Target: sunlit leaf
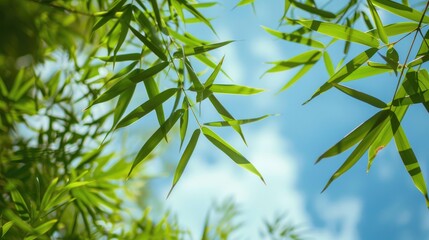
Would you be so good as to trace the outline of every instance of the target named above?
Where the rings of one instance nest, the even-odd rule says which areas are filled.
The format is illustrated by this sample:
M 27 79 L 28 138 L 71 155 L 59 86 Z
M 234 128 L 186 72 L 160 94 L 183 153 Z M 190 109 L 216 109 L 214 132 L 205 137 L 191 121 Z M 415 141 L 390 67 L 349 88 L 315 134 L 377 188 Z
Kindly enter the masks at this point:
M 178 58 L 182 58 L 184 52 L 185 56 L 188 56 L 200 54 L 219 48 L 224 46 L 235 41 L 227 41 L 223 42 L 206 45 L 203 45 L 195 47 L 191 46 L 184 46 L 182 52 L 182 49 L 179 50 L 173 53 L 173 57 Z
M 53 219 L 48 221 L 47 221 L 40 225 L 34 228 L 35 232 L 36 232 L 41 235 L 42 235 L 49 231 L 58 221 L 57 219 Z
M 348 134 L 342 139 L 330 148 L 317 159 L 316 162 L 317 163 L 323 159 L 326 158 L 338 155 L 338 154 L 342 153 L 358 143 L 371 131 L 381 124 L 389 115 L 389 111 L 385 110 L 377 113 L 373 116 L 360 125 Z
M 345 79 L 348 76 L 353 73 L 356 69 L 360 68 L 363 63 L 364 63 L 374 55 L 378 50 L 377 48 L 370 48 L 357 56 L 350 61 L 333 75 L 334 76 L 331 76 L 329 80 L 318 89 L 309 100 L 308 100 L 303 104 L 307 103 L 322 93 L 328 90 L 333 87 L 333 83 L 339 83 Z
M 307 38 L 301 35 L 302 34 L 293 33 L 287 34 L 289 33 L 285 33 L 271 29 L 267 27 L 262 26 L 263 29 L 272 35 L 279 38 L 284 40 L 301 44 L 313 47 L 320 48 L 325 48 L 324 44 L 318 41 L 311 38 Z
M 144 82 L 145 88 L 149 98 L 150 100 L 159 94 L 159 90 L 158 85 L 155 80 L 154 78 L 150 78 L 145 81 Z M 158 121 L 159 124 L 161 125 L 165 120 L 164 112 L 162 104 L 159 104 L 155 109 Z
M 387 0 L 372 0 L 372 3 L 376 6 L 384 9 L 398 16 L 400 16 L 414 21 L 419 22 L 423 15 L 423 13 L 407 6 L 393 1 Z M 423 23 L 429 23 L 429 17 L 424 15 L 423 19 Z
M 325 18 L 334 18 L 337 16 L 331 12 L 320 9 L 317 8 L 310 5 L 305 4 L 294 0 L 290 0 L 290 2 L 298 8 L 299 8 L 307 12 L 318 15 L 319 16 Z
M 171 88 L 164 91 L 159 94 L 148 100 L 132 111 L 127 115 L 120 121 L 119 122 L 115 128 L 116 129 L 118 129 L 127 126 L 136 121 L 155 109 L 164 102 L 173 96 L 178 90 L 177 88 Z
M 222 58 L 213 71 L 204 84 L 204 87 L 207 87 L 213 84 L 219 72 L 220 71 L 225 57 L 222 57 Z
M 284 86 L 280 89 L 280 91 L 284 91 L 286 90 L 294 84 L 310 70 L 312 69 L 312 68 L 317 62 L 320 58 L 321 54 L 321 52 L 318 52 L 316 56 L 307 64 L 302 67 Z
M 131 168 L 128 174 L 128 178 L 129 177 L 135 167 L 145 159 L 154 149 L 166 135 L 174 125 L 181 116 L 183 114 L 183 110 L 178 110 L 172 114 L 155 132 L 144 144 L 138 153 L 134 160 Z
M 229 94 L 237 94 L 250 95 L 259 93 L 265 90 L 261 89 L 238 85 L 224 84 L 213 84 L 209 86 L 209 90 L 216 93 Z
M 172 186 L 167 196 L 168 197 L 179 180 L 184 171 L 189 160 L 196 146 L 200 133 L 200 129 L 196 129 L 193 133 L 190 140 L 181 157 L 176 169 L 173 181 Z
M 242 0 L 238 3 L 237 3 L 236 7 L 243 6 L 249 4 L 254 3 L 255 0 Z
M 364 102 L 377 108 L 383 108 L 387 107 L 387 104 L 377 98 L 367 94 L 348 87 L 338 84 L 334 84 L 335 87 L 341 91 L 354 98 Z
M 181 140 L 180 145 L 180 150 L 182 146 L 185 138 L 186 136 L 189 119 L 189 109 L 188 105 L 187 98 L 185 97 L 182 104 L 182 108 L 184 111 L 183 115 L 181 116 L 179 126 L 180 124 L 180 136 Z
M 191 63 L 187 60 L 186 59 L 185 65 L 189 75 L 191 81 L 193 85 L 193 87 L 196 91 L 200 91 L 204 89 L 204 87 L 200 80 L 199 79 L 197 75 L 190 64 Z
M 190 4 L 189 4 L 187 0 L 174 0 L 178 2 L 188 11 L 206 25 L 215 33 L 215 30 L 208 19 L 205 18 L 203 14 L 202 14 Z
M 125 40 L 127 35 L 132 14 L 131 5 L 127 5 L 125 8 L 124 12 L 120 19 L 119 18 L 120 26 L 120 33 L 116 46 L 114 50 L 114 57 L 120 49 Z
M 254 166 L 241 154 L 219 136 L 207 127 L 202 127 L 202 129 L 203 133 L 208 140 L 219 149 L 222 151 L 241 167 L 255 174 L 256 175 L 265 183 L 265 182 L 262 176 Z
M 400 156 L 407 171 L 411 177 L 416 188 L 424 195 L 426 202 L 427 207 L 429 208 L 429 198 L 427 190 L 426 185 L 420 166 L 402 127 L 401 126 L 399 120 L 393 117 L 392 120 L 392 126 L 398 127 L 394 135 L 395 142 Z
M 245 119 L 226 121 L 220 121 L 204 123 L 204 125 L 214 127 L 224 127 L 236 125 L 241 125 L 251 123 L 258 121 L 259 121 L 268 117 L 272 115 L 265 115 L 260 117 L 254 118 Z
M 3 239 L 5 235 L 13 225 L 15 223 L 12 221 L 11 221 L 4 223 L 0 228 L 1 236 Z
M 370 10 L 370 12 L 375 23 L 377 31 L 378 31 L 378 35 L 382 41 L 383 43 L 388 44 L 389 41 L 388 40 L 387 34 L 385 33 L 383 25 L 377 11 L 372 3 L 372 0 L 367 0 L 367 3 Z
M 378 40 L 371 35 L 360 31 L 356 29 L 354 29 L 341 25 L 339 25 L 334 23 L 317 21 L 318 20 L 294 20 L 301 25 L 325 35 L 329 36 L 333 38 L 342 40 L 349 41 L 365 45 L 375 48 L 379 46 Z
M 324 51 L 323 54 L 324 63 L 327 71 L 330 77 L 331 76 L 335 73 L 335 70 L 330 56 L 328 52 L 326 51 Z
M 284 71 L 297 67 L 301 65 L 310 65 L 316 63 L 319 59 L 321 55 L 321 51 L 317 50 L 309 50 L 309 51 L 302 53 L 291 58 L 286 60 L 273 62 L 270 63 L 276 65 L 267 71 L 268 72 L 273 72 Z

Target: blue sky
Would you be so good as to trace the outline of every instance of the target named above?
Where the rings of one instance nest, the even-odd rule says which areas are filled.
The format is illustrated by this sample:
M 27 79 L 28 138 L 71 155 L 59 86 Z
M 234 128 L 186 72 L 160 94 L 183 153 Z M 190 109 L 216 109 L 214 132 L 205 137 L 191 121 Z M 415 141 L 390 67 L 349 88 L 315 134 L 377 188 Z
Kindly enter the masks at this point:
M 276 39 L 261 29 L 261 25 L 276 28 L 283 9 L 282 1 L 257 1 L 255 14 L 250 6 L 231 10 L 237 1 L 223 1 L 222 5 L 215 7 L 209 14 L 215 18 L 212 23 L 217 31 L 218 37 L 201 28 L 191 26 L 187 29 L 197 36 L 215 41 L 238 40 L 213 54 L 219 59 L 225 54 L 224 69 L 232 78 L 235 83 L 264 88 L 266 92 L 251 97 L 223 96 L 218 97 L 236 118 L 258 117 L 265 114 L 276 113 L 281 115 L 243 127 L 248 143 L 247 148 L 234 132 L 221 130 L 222 136 L 238 149 L 255 165 L 265 178 L 267 185 L 262 184 L 258 178 L 237 166 L 221 152 L 205 141 L 200 142 L 181 180 L 170 197 L 164 202 L 166 207 L 177 214 L 183 226 L 199 234 L 207 211 L 214 201 L 219 201 L 232 196 L 240 206 L 242 211 L 241 219 L 245 220 L 245 227 L 241 230 L 246 239 L 259 239 L 257 234 L 263 219 L 271 218 L 278 212 L 288 213 L 288 219 L 302 227 L 309 239 L 342 239 L 346 240 L 369 239 L 429 239 L 429 214 L 422 196 L 415 188 L 401 161 L 393 143 L 381 151 L 370 172 L 366 174 L 366 156 L 358 164 L 332 184 L 326 192 L 320 193 L 328 179 L 347 157 L 349 152 L 313 165 L 318 156 L 359 124 L 374 114 L 377 110 L 333 90 L 317 98 L 305 106 L 301 105 L 328 77 L 323 65 L 319 64 L 294 86 L 285 92 L 276 94 L 292 75 L 294 71 L 261 76 L 270 66 L 266 62 L 287 59 L 305 50 L 304 47 Z M 421 106 L 410 108 L 409 116 L 404 120 L 404 128 L 419 160 L 425 177 L 429 178 L 429 154 L 427 150 L 427 138 L 429 131 L 427 113 Z M 386 100 L 390 97 L 396 80 L 392 74 L 382 76 L 351 85 Z M 163 180 L 159 192 L 161 199 L 167 195 L 173 173 L 167 173 L 170 177 Z M 203 116 L 217 120 L 216 114 L 203 108 Z M 177 150 L 172 150 L 160 158 L 177 158 Z M 225 77 L 221 77 L 220 82 L 230 82 Z M 382 14 L 382 18 L 388 20 L 390 16 Z M 360 50 L 352 48 L 352 55 Z M 338 60 L 332 55 L 336 65 Z

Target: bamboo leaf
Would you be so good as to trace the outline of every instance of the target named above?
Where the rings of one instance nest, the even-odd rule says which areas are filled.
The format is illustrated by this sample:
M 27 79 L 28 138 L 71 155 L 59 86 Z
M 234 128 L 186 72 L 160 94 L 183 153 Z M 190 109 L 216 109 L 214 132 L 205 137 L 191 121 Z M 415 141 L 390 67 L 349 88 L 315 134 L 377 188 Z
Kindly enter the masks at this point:
M 197 75 L 190 64 L 191 63 L 187 60 L 185 60 L 186 69 L 187 69 L 190 79 L 193 85 L 193 87 L 196 91 L 200 91 L 204 90 L 204 87 L 199 79 Z
M 121 47 L 125 40 L 128 32 L 129 27 L 128 27 L 131 20 L 132 12 L 131 7 L 129 7 L 133 5 L 127 5 L 122 15 L 119 20 L 120 26 L 120 33 L 116 46 L 114 50 L 114 58 Z
M 188 56 L 200 54 L 219 48 L 224 46 L 235 41 L 227 41 L 223 42 L 206 45 L 203 45 L 195 47 L 191 46 L 184 46 L 183 49 L 183 53 L 182 50 L 179 50 L 173 53 L 173 57 L 178 58 L 182 58 L 184 52 L 185 56 Z
M 379 38 L 381 39 L 383 43 L 387 44 L 389 43 L 387 35 L 384 30 L 384 28 L 380 18 L 373 4 L 372 5 L 372 0 L 367 0 L 368 6 L 370 10 L 370 12 L 375 23 Z
M 108 62 L 112 62 L 133 61 L 137 61 L 141 59 L 141 53 L 131 53 L 127 54 L 123 54 L 114 56 L 107 56 L 95 57 L 103 61 Z
M 389 111 L 384 110 L 377 113 L 373 116 L 360 125 L 348 134 L 342 139 L 330 148 L 317 159 L 316 163 L 320 162 L 322 159 L 330 157 L 335 156 L 347 150 L 359 142 L 371 131 L 381 124 L 389 115 Z
M 321 53 L 320 51 L 314 60 L 313 58 L 312 61 L 305 65 L 286 83 L 280 90 L 280 91 L 284 91 L 286 90 L 294 84 L 310 70 L 317 62 L 320 59 Z
M 158 46 L 152 43 L 148 38 L 143 35 L 138 31 L 131 26 L 129 26 L 129 28 L 137 38 L 157 56 L 164 61 L 167 61 L 167 57 L 164 53 L 162 46 Z
M 259 93 L 265 90 L 261 89 L 238 85 L 222 84 L 213 84 L 209 86 L 209 90 L 212 92 L 216 93 L 231 94 L 235 94 L 250 95 Z
M 325 48 L 324 44 L 316 40 L 302 36 L 301 34 L 293 33 L 285 33 L 271 29 L 267 27 L 262 26 L 263 29 L 270 34 L 274 36 L 284 40 L 301 44 L 313 47 L 320 48 Z
M 308 28 L 312 30 L 331 37 L 337 39 L 353 42 L 369 46 L 375 48 L 379 46 L 378 40 L 371 35 L 352 28 L 341 25 L 336 24 L 327 22 L 323 22 L 315 20 L 293 20 L 295 21 L 303 26 Z
M 224 56 L 216 66 L 215 68 L 204 84 L 204 87 L 207 87 L 213 84 L 218 74 L 221 69 L 225 56 Z
M 224 127 L 236 125 L 241 125 L 255 122 L 266 118 L 273 115 L 265 115 L 260 117 L 254 118 L 245 119 L 226 121 L 220 121 L 204 123 L 204 125 L 214 127 Z
M 346 82 L 356 80 L 365 78 L 369 77 L 386 73 L 394 71 L 390 68 L 377 68 L 369 66 L 361 66 L 352 73 L 342 80 L 342 82 Z
M 200 134 L 200 129 L 196 129 L 193 133 L 189 142 L 183 153 L 179 162 L 176 169 L 173 181 L 172 186 L 167 196 L 168 199 L 168 197 L 179 180 L 184 171 L 191 156 L 194 151 L 195 148 Z
M 131 168 L 128 174 L 128 178 L 132 172 L 134 168 L 146 158 L 154 149 L 167 134 L 171 129 L 183 113 L 183 110 L 178 110 L 172 114 L 153 134 L 144 144 L 138 153 L 134 160 Z
M 235 120 L 234 118 L 226 109 L 218 100 L 214 95 L 210 95 L 209 98 L 210 101 L 217 111 L 225 121 L 228 121 Z M 244 143 L 247 145 L 245 138 L 240 126 L 238 125 L 232 125 L 231 127 L 240 135 Z
M 335 70 L 330 56 L 328 52 L 326 51 L 324 51 L 323 54 L 324 63 L 327 71 L 330 77 L 331 76 L 335 73 Z
M 383 108 L 387 107 L 387 104 L 377 98 L 367 94 L 345 86 L 338 84 L 334 84 L 335 87 L 341 91 L 354 98 L 364 102 L 377 108 Z
M 214 33 L 216 33 L 215 30 L 211 24 L 210 21 L 205 18 L 203 14 L 202 14 L 190 4 L 189 4 L 187 0 L 175 0 L 178 2 L 183 5 L 183 7 L 202 22 L 208 26 Z
M 182 147 L 183 143 L 186 136 L 187 129 L 189 120 L 189 112 L 187 98 L 185 97 L 182 104 L 182 108 L 184 111 L 183 115 L 181 116 L 179 126 L 180 124 L 180 136 L 181 140 L 180 145 L 180 150 Z
M 159 90 L 158 85 L 155 80 L 154 78 L 150 78 L 145 81 L 144 82 L 147 94 L 150 100 L 159 94 Z M 162 103 L 155 108 L 155 109 L 158 121 L 159 124 L 161 125 L 165 120 L 164 112 Z
M 243 5 L 253 4 L 255 0 L 242 0 L 234 7 L 245 6 Z
M 412 20 L 416 22 L 419 22 L 423 15 L 423 13 L 407 6 L 393 1 L 387 0 L 372 0 L 372 2 L 375 6 L 379 7 L 396 15 L 399 16 Z M 429 17 L 424 15 L 423 19 L 423 23 L 429 23 Z
M 171 88 L 164 91 L 159 94 L 148 100 L 132 111 L 126 116 L 116 125 L 115 130 L 123 127 L 127 126 L 136 121 L 155 109 L 160 105 L 173 96 L 179 90 L 176 88 Z
M 219 149 L 223 152 L 241 167 L 255 174 L 256 175 L 265 183 L 265 182 L 262 176 L 254 166 L 241 154 L 219 136 L 207 127 L 202 127 L 202 129 L 203 133 L 208 140 Z
M 329 80 L 318 89 L 309 100 L 307 100 L 304 104 L 308 103 L 310 101 L 322 93 L 328 90 L 333 87 L 333 83 L 339 83 L 345 79 L 348 76 L 353 73 L 356 69 L 360 68 L 363 63 L 364 63 L 374 55 L 378 50 L 377 48 L 370 48 L 357 56 L 350 61 L 332 76 L 331 76 Z
M 425 181 L 418 161 L 414 153 L 403 129 L 400 125 L 399 120 L 394 117 L 392 119 L 392 126 L 397 126 L 397 130 L 395 132 L 394 137 L 398 152 L 400 156 L 407 171 L 412 179 L 414 184 L 418 190 L 422 193 L 426 201 L 427 206 L 429 209 L 429 198 L 427 190 Z
M 52 219 L 52 220 L 45 222 L 44 223 L 40 225 L 33 229 L 39 234 L 42 235 L 49 231 L 58 221 L 57 219 Z
M 7 222 L 0 227 L 1 237 L 1 238 L 5 238 L 4 237 L 9 230 L 13 225 L 15 223 L 12 221 L 8 221 L 10 222 Z
M 129 104 L 129 102 L 130 102 L 135 90 L 135 85 L 132 87 L 131 87 L 123 92 L 120 96 L 116 105 L 116 107 L 114 110 L 114 115 L 113 126 L 117 124 L 120 118 L 121 118 Z
M 271 62 L 271 64 L 275 64 L 275 66 L 268 70 L 267 73 L 270 72 L 276 72 L 289 70 L 293 68 L 297 67 L 301 65 L 310 65 L 314 64 L 320 59 L 321 51 L 317 50 L 310 50 L 308 51 L 303 53 L 295 56 L 289 59 L 281 61 Z
M 382 111 L 381 117 L 377 123 L 371 127 L 370 131 L 364 136 L 362 140 L 336 172 L 332 175 L 322 191 L 322 192 L 326 190 L 332 182 L 343 174 L 356 164 L 363 155 L 369 148 L 375 140 L 379 135 L 381 131 L 383 126 L 383 122 L 388 121 L 389 111 L 390 110 Z
M 294 0 L 290 0 L 290 2 L 298 8 L 299 8 L 307 12 L 318 15 L 319 16 L 325 18 L 336 18 L 336 15 L 331 12 L 320 9 L 317 8 L 310 5 L 305 4 Z
M 423 92 L 410 95 L 400 98 L 396 98 L 392 103 L 393 106 L 405 106 L 413 104 L 421 103 L 425 103 L 429 102 L 429 91 L 427 90 L 425 91 L 423 91 Z

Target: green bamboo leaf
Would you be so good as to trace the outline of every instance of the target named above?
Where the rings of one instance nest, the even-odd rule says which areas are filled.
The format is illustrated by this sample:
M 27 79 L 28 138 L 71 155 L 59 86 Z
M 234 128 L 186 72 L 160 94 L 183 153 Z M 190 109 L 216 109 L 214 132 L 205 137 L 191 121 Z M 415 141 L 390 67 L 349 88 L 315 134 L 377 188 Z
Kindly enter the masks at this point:
M 138 83 L 145 80 L 150 79 L 157 74 L 163 70 L 168 66 L 169 66 L 169 62 L 161 62 L 145 70 L 139 72 L 135 75 L 131 76 L 130 78 L 134 83 Z
M 378 40 L 371 35 L 352 28 L 341 25 L 336 24 L 327 22 L 323 22 L 315 20 L 293 20 L 295 21 L 303 26 L 308 28 L 312 30 L 331 37 L 337 39 L 353 42 L 369 46 L 375 48 L 379 46 Z
M 384 28 L 380 18 L 371 0 L 367 0 L 367 3 L 374 22 L 375 23 L 379 38 L 381 39 L 383 43 L 387 44 L 389 43 L 387 35 L 384 30 Z
M 393 137 L 392 127 L 389 120 L 385 122 L 383 122 L 382 129 L 379 135 L 370 147 L 368 151 L 368 158 L 367 171 L 368 173 L 370 169 L 375 158 L 379 152 L 383 149 L 389 144 Z M 409 107 L 393 107 L 392 109 L 392 113 L 390 114 L 395 114 L 397 118 L 398 119 L 402 120 L 408 108 Z M 396 132 L 395 128 L 393 131 Z
M 0 227 L 1 237 L 1 238 L 5 238 L 4 237 L 9 230 L 13 225 L 15 223 L 12 221 L 8 221 L 10 222 L 7 222 Z
M 323 54 L 324 63 L 327 71 L 329 75 L 330 76 L 334 75 L 335 71 L 331 58 L 328 52 L 326 51 L 324 51 Z
M 413 104 L 421 103 L 425 103 L 429 102 L 429 91 L 427 90 L 422 92 L 406 96 L 407 97 L 397 98 L 392 102 L 393 107 L 394 106 L 405 106 Z
M 383 122 L 388 121 L 389 111 L 385 110 L 383 114 L 380 115 L 382 116 L 379 120 L 375 125 L 371 127 L 370 131 L 366 134 L 362 140 L 336 172 L 332 175 L 322 191 L 322 192 L 326 190 L 332 182 L 343 174 L 356 164 L 363 155 L 369 148 L 375 140 L 379 135 L 383 127 Z
M 368 29 L 370 30 L 374 29 L 374 28 L 369 18 L 365 12 L 363 11 L 361 11 L 362 16 L 365 23 Z
M 134 160 L 131 168 L 128 174 L 127 178 L 129 177 L 135 167 L 145 159 L 154 149 L 167 134 L 175 124 L 179 118 L 180 118 L 183 113 L 183 110 L 178 110 L 172 114 L 155 132 L 144 144 L 138 153 Z
M 148 38 L 143 35 L 138 31 L 131 26 L 129 26 L 129 28 L 137 38 L 157 56 L 164 61 L 167 61 L 167 57 L 164 53 L 163 47 L 153 44 Z
M 187 98 L 185 97 L 182 104 L 182 108 L 184 111 L 183 115 L 181 116 L 179 126 L 180 124 L 180 139 L 181 137 L 180 150 L 182 147 L 183 143 L 186 136 L 187 129 L 189 120 L 189 112 Z
M 203 85 L 199 79 L 197 75 L 190 64 L 190 63 L 186 58 L 185 63 L 185 65 L 189 75 L 191 81 L 193 85 L 193 87 L 196 91 L 200 91 L 204 90 L 204 86 Z
M 204 84 L 204 87 L 207 87 L 213 84 L 218 74 L 221 69 L 225 56 L 224 56 L 216 66 L 213 71 Z
M 189 142 L 183 153 L 179 162 L 176 169 L 173 181 L 172 186 L 167 196 L 168 199 L 168 197 L 179 180 L 184 171 L 191 156 L 194 151 L 195 148 L 200 134 L 200 129 L 196 129 L 193 133 Z
M 270 63 L 276 65 L 267 71 L 266 73 L 273 72 L 285 71 L 297 67 L 301 65 L 312 65 L 314 64 L 320 59 L 321 51 L 317 50 L 309 50 L 309 51 L 302 53 L 291 58 L 286 60 L 273 62 Z
M 121 118 L 129 104 L 134 93 L 135 89 L 135 85 L 132 87 L 131 87 L 123 92 L 120 96 L 116 105 L 116 107 L 114 110 L 114 115 L 113 126 L 117 124 L 120 118 Z
M 115 17 L 115 13 L 118 12 L 127 1 L 128 0 L 116 0 L 112 5 L 112 6 L 107 13 L 105 12 L 102 14 L 100 15 L 102 16 L 94 25 L 92 29 L 92 33 L 96 31 L 97 29 L 101 27 L 106 23 L 112 18 Z
M 121 47 L 125 40 L 129 29 L 129 27 L 128 27 L 131 20 L 132 13 L 132 9 L 131 6 L 133 5 L 127 5 L 122 15 L 119 20 L 120 26 L 120 33 L 116 46 L 114 50 L 114 55 L 115 57 L 117 53 Z
M 158 27 L 161 31 L 162 32 L 164 32 L 164 25 L 162 19 L 160 12 L 161 14 L 161 12 L 158 6 L 157 0 L 150 0 L 151 6 L 152 4 L 153 11 L 155 15 L 155 17 Z
M 33 231 L 33 229 L 26 221 L 22 220 L 19 216 L 15 215 L 13 211 L 12 210 L 7 208 L 8 209 L 3 210 L 2 214 L 8 219 L 9 219 L 17 226 L 24 231 L 29 233 Z
M 22 218 L 24 218 L 24 220 L 28 219 L 30 216 L 30 209 L 29 209 L 27 204 L 20 192 L 16 189 L 15 189 L 10 192 L 11 197 L 17 211 L 21 217 Z
M 234 7 L 245 6 L 243 5 L 253 4 L 255 0 L 242 0 Z
M 416 22 L 419 22 L 423 15 L 423 13 L 407 6 L 393 1 L 387 0 L 372 0 L 372 2 L 375 6 L 379 7 L 396 15 L 399 16 L 412 20 Z M 429 23 L 429 17 L 424 15 L 423 19 L 423 23 Z
M 195 55 L 195 59 L 196 58 L 201 62 L 207 66 L 211 68 L 216 69 L 218 65 L 211 60 L 205 55 L 203 54 L 198 54 L 200 55 Z M 231 80 L 232 78 L 222 69 L 219 70 L 227 77 L 227 78 Z
M 322 93 L 328 90 L 333 87 L 333 83 L 339 83 L 345 79 L 345 78 L 351 74 L 357 69 L 361 67 L 361 65 L 371 58 L 378 50 L 377 48 L 371 48 L 361 53 L 350 61 L 333 75 L 332 77 L 315 92 L 311 98 L 304 103 L 304 105 Z
M 212 92 L 216 93 L 229 94 L 237 94 L 250 95 L 259 93 L 265 90 L 261 89 L 238 85 L 222 84 L 213 84 L 209 86 L 209 90 Z
M 316 40 L 302 36 L 301 34 L 293 33 L 285 33 L 271 29 L 267 27 L 262 26 L 263 29 L 270 34 L 274 36 L 284 40 L 301 44 L 313 47 L 320 48 L 325 48 L 324 44 Z
M 196 46 L 198 47 L 190 46 L 184 46 L 182 52 L 182 49 L 179 50 L 173 53 L 173 57 L 178 58 L 182 58 L 184 52 L 185 56 L 188 56 L 200 54 L 219 48 L 224 46 L 235 41 L 225 41 L 223 42 L 206 45 Z
M 386 73 L 394 71 L 390 68 L 376 68 L 369 66 L 361 66 L 352 73 L 342 80 L 341 82 L 346 82 L 361 79 L 369 77 Z
M 216 5 L 220 3 L 216 2 L 203 2 L 201 3 L 193 3 L 192 6 L 194 6 L 196 8 L 208 8 Z
M 317 8 L 294 0 L 290 0 L 290 2 L 298 8 L 299 8 L 309 13 L 315 14 L 321 17 L 326 18 L 336 18 L 336 15 L 331 12 L 323 10 Z
M 429 198 L 427 190 L 425 181 L 418 161 L 414 153 L 403 129 L 400 125 L 399 120 L 394 117 L 390 120 L 392 120 L 392 126 L 397 126 L 397 130 L 394 135 L 395 142 L 400 156 L 407 171 L 412 179 L 414 184 L 418 190 L 422 193 L 426 201 L 427 206 L 429 209 Z
M 50 203 L 51 197 L 52 197 L 59 179 L 58 178 L 54 178 L 49 185 L 44 194 L 40 205 L 40 209 L 44 210 L 42 211 L 46 211 L 48 210 L 47 206 L 51 204 Z
M 174 0 L 178 2 L 188 11 L 206 25 L 215 33 L 216 33 L 215 30 L 211 24 L 210 21 L 205 18 L 203 14 L 202 14 L 190 4 L 189 4 L 187 0 Z
M 209 98 L 210 101 L 217 111 L 225 121 L 229 121 L 236 120 L 226 109 L 218 100 L 214 95 L 210 95 Z M 238 125 L 232 125 L 231 127 L 240 135 L 244 143 L 247 145 L 245 138 L 240 126 Z
M 38 234 L 42 235 L 49 231 L 58 221 L 57 219 L 52 219 L 52 220 L 45 222 L 42 224 L 34 228 L 34 229 Z
M 241 125 L 255 122 L 266 118 L 273 115 L 265 115 L 260 117 L 254 118 L 245 119 L 226 121 L 220 121 L 204 123 L 204 125 L 214 127 L 224 127 L 236 125 Z
M 115 130 L 123 127 L 127 126 L 136 121 L 155 109 L 160 105 L 173 96 L 179 90 L 176 88 L 171 88 L 164 91 L 159 94 L 148 100 L 132 111 L 126 116 L 116 125 Z
M 320 162 L 322 159 L 330 157 L 335 156 L 347 150 L 359 142 L 371 131 L 381 124 L 389 115 L 389 111 L 384 110 L 377 113 L 373 116 L 360 125 L 348 134 L 342 139 L 330 148 L 317 159 L 316 163 Z
M 140 61 L 135 61 L 133 62 L 126 67 L 122 69 L 113 75 L 112 77 L 108 78 L 108 82 L 112 81 L 113 80 L 121 77 L 125 75 L 126 74 L 130 73 L 139 62 Z
M 320 51 L 309 63 L 305 65 L 289 80 L 280 90 L 280 92 L 286 90 L 294 84 L 301 78 L 310 70 L 312 69 L 312 68 L 317 62 L 320 59 L 321 53 Z
M 106 62 L 112 62 L 133 61 L 137 61 L 141 59 L 141 53 L 132 53 L 128 54 L 124 54 L 113 56 L 106 56 L 96 57 L 96 58 Z
M 334 86 L 341 91 L 350 96 L 354 98 L 364 102 L 377 108 L 383 108 L 387 107 L 387 104 L 377 98 L 367 94 L 345 86 L 338 84 L 334 83 Z
M 150 100 L 159 94 L 159 88 L 154 78 L 150 78 L 145 81 L 144 82 L 147 94 Z M 155 108 L 155 109 L 159 125 L 161 125 L 165 120 L 164 112 L 162 103 Z
M 202 127 L 202 129 L 203 133 L 208 140 L 219 149 L 223 152 L 241 167 L 255 174 L 256 175 L 265 183 L 265 182 L 262 176 L 254 166 L 241 154 L 219 136 L 207 127 Z

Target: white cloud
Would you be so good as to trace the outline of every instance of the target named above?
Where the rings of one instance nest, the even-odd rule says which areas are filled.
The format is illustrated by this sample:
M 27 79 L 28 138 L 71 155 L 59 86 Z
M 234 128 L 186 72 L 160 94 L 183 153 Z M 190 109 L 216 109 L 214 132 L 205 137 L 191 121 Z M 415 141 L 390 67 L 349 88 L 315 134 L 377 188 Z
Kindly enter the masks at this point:
M 297 186 L 299 174 L 299 167 L 298 160 L 290 153 L 287 142 L 280 134 L 278 127 L 268 126 L 255 131 L 247 131 L 247 138 L 251 140 L 249 147 L 246 151 L 249 160 L 255 165 L 265 178 L 267 185 L 263 185 L 257 177 L 238 167 L 222 153 L 210 146 L 199 156 L 194 156 L 189 164 L 185 173 L 175 190 L 166 203 L 167 207 L 179 215 L 179 222 L 194 233 L 199 234 L 203 226 L 204 218 L 212 202 L 222 200 L 230 196 L 234 197 L 242 211 L 242 218 L 245 222 L 243 234 L 247 233 L 246 239 L 259 239 L 258 231 L 262 228 L 262 219 L 271 219 L 277 214 L 284 212 L 288 214 L 286 219 L 290 220 L 295 224 L 309 228 L 311 233 L 317 233 L 318 239 L 358 239 L 357 224 L 360 218 L 361 204 L 358 199 L 348 199 L 332 202 L 322 199 L 316 202 L 322 219 L 326 222 L 326 229 L 315 229 L 312 225 L 310 216 L 305 207 L 306 200 L 304 194 Z M 240 146 L 238 138 L 230 141 L 234 146 Z M 214 159 L 214 163 L 210 163 L 201 156 Z M 165 186 L 161 192 L 167 193 L 169 186 Z M 204 146 L 199 143 L 199 149 Z

